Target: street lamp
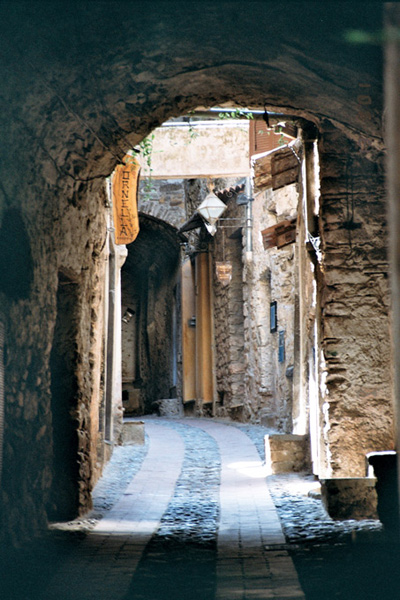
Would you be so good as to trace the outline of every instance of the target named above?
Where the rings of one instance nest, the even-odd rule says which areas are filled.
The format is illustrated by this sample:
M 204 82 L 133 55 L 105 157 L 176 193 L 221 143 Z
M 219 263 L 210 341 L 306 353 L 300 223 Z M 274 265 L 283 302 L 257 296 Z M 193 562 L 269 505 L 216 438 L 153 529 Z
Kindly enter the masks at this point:
M 214 193 L 210 192 L 203 201 L 197 209 L 197 212 L 201 215 L 204 220 L 204 224 L 211 235 L 215 235 L 217 229 L 216 226 L 216 222 L 226 209 L 226 204 L 219 199 Z

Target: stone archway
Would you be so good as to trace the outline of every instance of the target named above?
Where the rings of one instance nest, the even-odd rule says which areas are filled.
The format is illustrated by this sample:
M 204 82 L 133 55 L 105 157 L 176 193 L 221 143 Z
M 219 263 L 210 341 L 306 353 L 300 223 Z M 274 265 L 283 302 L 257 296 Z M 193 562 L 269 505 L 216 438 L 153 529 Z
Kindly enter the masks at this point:
M 393 443 L 387 282 L 386 229 L 384 215 L 381 58 L 379 48 L 352 46 L 345 41 L 346 29 L 374 30 L 381 21 L 380 4 L 355 5 L 288 3 L 284 9 L 263 2 L 241 7 L 207 2 L 183 9 L 180 3 L 132 4 L 132 12 L 114 3 L 83 3 L 73 9 L 62 3 L 44 3 L 44 13 L 31 3 L 20 2 L 6 8 L 0 45 L 4 67 L 0 122 L 4 144 L 0 149 L 0 195 L 3 208 L 18 208 L 22 213 L 32 251 L 33 275 L 25 298 L 9 298 L 1 291 L 10 347 L 6 369 L 4 466 L 14 479 L 5 477 L 2 499 L 5 511 L 11 515 L 3 530 L 18 537 L 31 534 L 44 519 L 46 499 L 50 488 L 51 389 L 49 373 L 52 334 L 55 326 L 58 273 L 62 270 L 83 276 L 79 320 L 80 335 L 76 345 L 80 407 L 86 414 L 83 446 L 90 436 L 91 454 L 81 467 L 86 473 L 82 496 L 88 500 L 102 433 L 97 430 L 95 410 L 87 410 L 101 395 L 100 357 L 102 317 L 100 303 L 107 226 L 104 181 L 127 150 L 168 117 L 185 113 L 196 107 L 226 103 L 258 106 L 310 120 L 320 131 L 321 195 L 320 229 L 324 256 L 324 276 L 320 282 L 323 327 L 322 344 L 327 362 L 326 432 L 332 470 L 337 474 L 361 474 L 364 451 L 386 449 Z M 29 445 L 32 468 L 16 469 Z

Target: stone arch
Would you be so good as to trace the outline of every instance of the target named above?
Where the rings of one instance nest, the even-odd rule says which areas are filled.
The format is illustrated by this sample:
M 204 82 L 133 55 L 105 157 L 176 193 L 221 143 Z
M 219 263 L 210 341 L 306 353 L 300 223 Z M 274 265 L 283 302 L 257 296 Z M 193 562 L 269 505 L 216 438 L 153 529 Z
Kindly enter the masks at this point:
M 316 120 L 328 119 L 358 139 L 368 138 L 379 147 L 381 135 L 380 117 L 382 92 L 380 51 L 375 47 L 360 48 L 347 44 L 343 36 L 352 23 L 367 30 L 374 28 L 381 17 L 381 7 L 370 4 L 361 14 L 357 6 L 347 6 L 343 11 L 328 3 L 323 10 L 323 19 L 314 5 L 290 5 L 290 17 L 278 7 L 257 5 L 257 12 L 235 6 L 234 14 L 210 3 L 187 12 L 172 3 L 156 11 L 136 11 L 130 22 L 123 7 L 114 7 L 111 12 L 106 5 L 81 9 L 79 29 L 71 14 L 58 5 L 58 19 L 43 22 L 35 11 L 30 12 L 30 37 L 36 26 L 35 47 L 29 62 L 18 61 L 15 75 L 19 86 L 29 90 L 36 109 L 26 114 L 18 127 L 36 147 L 39 141 L 35 136 L 35 122 L 37 114 L 45 115 L 40 143 L 41 159 L 46 165 L 42 173 L 51 179 L 66 175 L 77 181 L 110 172 L 126 150 L 167 118 L 184 113 L 200 104 L 207 106 L 225 102 L 241 105 L 263 106 Z M 14 46 L 19 38 L 27 43 L 17 6 L 8 16 L 8 33 L 12 32 Z M 60 124 L 58 141 L 53 141 L 56 122 Z M 97 26 L 106 21 L 107 26 L 100 37 Z M 45 43 L 52 47 L 53 53 L 42 52 Z M 235 30 L 235 44 L 226 43 Z M 2 40 L 6 48 L 10 47 L 6 34 Z M 13 93 L 15 85 L 11 79 L 9 92 Z M 361 97 L 369 97 L 368 104 L 363 104 Z M 218 23 L 218 28 L 210 28 L 210 23 Z M 179 20 L 179 31 L 172 26 Z
M 183 224 L 185 220 L 185 209 L 184 202 L 178 206 L 172 206 L 169 202 L 165 203 L 155 202 L 151 200 L 147 200 L 145 196 L 144 201 L 139 197 L 140 206 L 139 204 L 140 214 L 144 217 L 152 218 L 176 228 Z M 153 184 L 156 188 L 158 182 Z
M 223 103 L 264 107 L 315 122 L 320 132 L 322 211 L 319 222 L 325 259 L 324 278 L 320 281 L 324 347 L 328 363 L 329 440 L 334 474 L 361 474 L 363 457 L 352 441 L 357 427 L 357 442 L 367 451 L 385 449 L 391 442 L 392 416 L 389 364 L 386 238 L 384 207 L 381 116 L 382 108 L 381 48 L 353 46 L 344 41 L 347 27 L 374 32 L 381 21 L 380 3 L 365 3 L 361 12 L 355 3 L 288 3 L 284 8 L 266 3 L 229 7 L 229 3 L 199 3 L 183 11 L 180 3 L 153 3 L 150 10 L 143 2 L 130 15 L 124 4 L 81 3 L 72 10 L 64 3 L 46 4 L 46 20 L 33 3 L 17 2 L 3 15 L 0 51 L 6 68 L 0 104 L 0 121 L 3 140 L 0 150 L 0 195 L 3 205 L 16 207 L 35 227 L 35 273 L 46 275 L 35 305 L 12 325 L 19 352 L 13 354 L 6 370 L 13 385 L 7 396 L 19 427 L 18 437 L 37 450 L 35 478 L 27 469 L 17 473 L 5 493 L 14 515 L 6 525 L 9 532 L 24 514 L 25 532 L 42 522 L 48 483 L 49 457 L 43 449 L 51 427 L 49 415 L 48 346 L 40 337 L 38 316 L 56 303 L 59 265 L 73 255 L 94 283 L 99 277 L 105 234 L 105 204 L 102 183 L 129 149 L 169 117 L 180 115 L 200 105 L 211 106 Z M 29 405 L 29 395 L 24 389 L 17 403 L 22 365 L 43 375 L 40 379 L 31 375 L 38 407 L 37 414 L 24 413 L 18 402 Z M 93 358 L 85 345 L 81 357 L 81 384 L 88 400 L 94 384 L 88 375 Z M 13 439 L 5 450 L 5 462 L 21 452 L 22 444 Z M 350 307 L 353 323 L 359 323 L 356 347 L 345 314 Z M 19 496 L 18 490 L 28 488 L 35 483 L 37 493 L 34 500 Z M 36 347 L 43 349 L 33 367 L 32 351 Z M 85 322 L 87 304 L 81 302 L 81 322 Z M 347 155 L 354 157 L 351 174 L 347 166 Z M 348 460 L 341 459 L 344 438 Z M 380 421 L 379 431 L 368 425 Z M 23 343 L 29 330 L 29 345 Z

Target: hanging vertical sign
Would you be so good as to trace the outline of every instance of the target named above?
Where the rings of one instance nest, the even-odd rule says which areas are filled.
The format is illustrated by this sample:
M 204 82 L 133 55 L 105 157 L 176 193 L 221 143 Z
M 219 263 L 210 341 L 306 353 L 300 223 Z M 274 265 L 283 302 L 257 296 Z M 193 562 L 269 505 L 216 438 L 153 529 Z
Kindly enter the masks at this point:
M 140 168 L 140 164 L 136 156 L 126 155 L 124 159 L 124 163 L 117 166 L 114 173 L 112 185 L 113 193 L 113 215 L 115 231 L 115 244 L 120 245 L 129 244 L 135 240 L 139 232 L 139 223 L 137 202 L 138 200 L 138 188 Z

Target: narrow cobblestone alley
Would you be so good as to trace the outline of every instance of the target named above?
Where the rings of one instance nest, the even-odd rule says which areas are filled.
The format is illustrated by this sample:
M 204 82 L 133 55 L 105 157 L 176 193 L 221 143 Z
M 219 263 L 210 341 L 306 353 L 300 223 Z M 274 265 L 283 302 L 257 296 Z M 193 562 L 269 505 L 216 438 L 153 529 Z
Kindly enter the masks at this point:
M 94 509 L 86 518 L 63 524 L 55 524 L 44 540 L 36 543 L 34 556 L 30 547 L 12 557 L 3 578 L 6 587 L 0 598 L 15 600 L 145 600 L 219 600 L 242 599 L 343 598 L 396 598 L 396 587 L 399 583 L 394 566 L 399 553 L 384 538 L 378 521 L 335 523 L 328 518 L 318 498 L 310 498 L 305 491 L 316 485 L 310 476 L 274 476 L 267 481 L 261 456 L 264 427 L 232 425 L 209 420 L 145 418 L 146 446 L 128 446 L 116 448 L 114 455 L 94 493 Z M 381 571 L 383 566 L 394 565 L 390 581 Z
M 18 0 L 0 3 L 0 600 L 400 600 L 400 241 L 400 2 L 183 2 Z

